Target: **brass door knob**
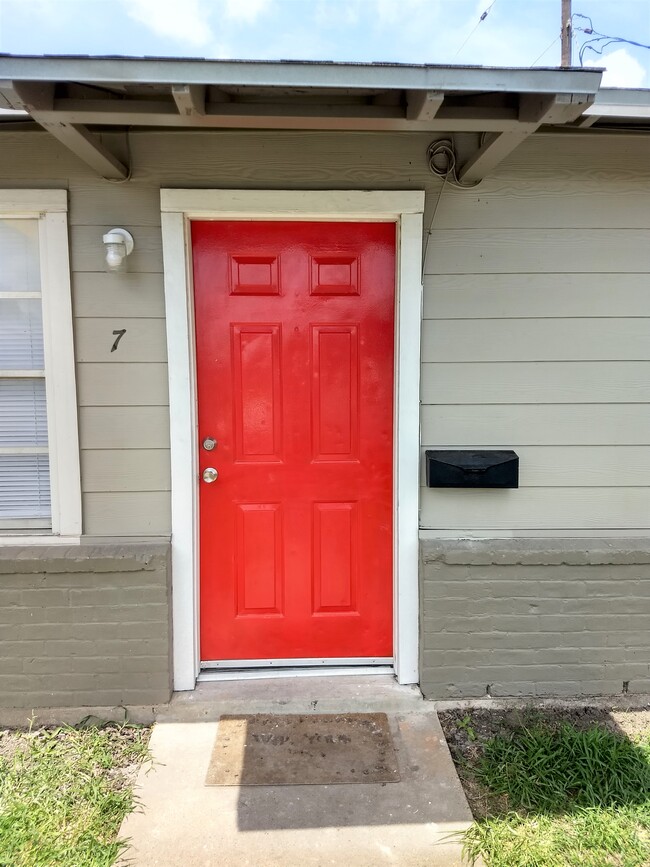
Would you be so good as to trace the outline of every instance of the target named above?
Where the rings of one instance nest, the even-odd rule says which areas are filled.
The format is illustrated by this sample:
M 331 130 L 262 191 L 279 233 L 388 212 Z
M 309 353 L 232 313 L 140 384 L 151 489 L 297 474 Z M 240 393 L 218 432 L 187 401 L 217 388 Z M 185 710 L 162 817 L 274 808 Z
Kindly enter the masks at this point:
M 215 468 L 209 467 L 203 470 L 202 477 L 204 482 L 208 483 L 212 483 L 217 480 L 218 476 L 218 472 Z

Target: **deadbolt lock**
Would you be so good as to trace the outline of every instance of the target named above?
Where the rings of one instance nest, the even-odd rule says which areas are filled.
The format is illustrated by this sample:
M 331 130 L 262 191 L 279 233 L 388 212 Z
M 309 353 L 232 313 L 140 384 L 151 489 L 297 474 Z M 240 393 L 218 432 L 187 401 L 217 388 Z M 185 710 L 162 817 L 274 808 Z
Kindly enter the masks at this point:
M 217 440 L 212 437 L 208 436 L 203 441 L 202 445 L 205 450 L 210 451 L 214 450 L 217 445 Z

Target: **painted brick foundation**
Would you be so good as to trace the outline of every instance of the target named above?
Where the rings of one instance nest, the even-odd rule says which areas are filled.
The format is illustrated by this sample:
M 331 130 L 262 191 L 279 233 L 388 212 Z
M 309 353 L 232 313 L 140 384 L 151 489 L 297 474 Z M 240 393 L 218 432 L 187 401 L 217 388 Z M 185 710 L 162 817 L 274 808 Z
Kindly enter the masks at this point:
M 138 705 L 168 701 L 171 692 L 170 663 L 169 544 L 128 543 L 51 547 L 0 548 L 0 707 L 103 706 Z
M 421 541 L 421 687 L 426 698 L 442 700 L 494 696 L 575 696 L 650 692 L 650 543 L 643 540 L 531 539 L 523 540 Z

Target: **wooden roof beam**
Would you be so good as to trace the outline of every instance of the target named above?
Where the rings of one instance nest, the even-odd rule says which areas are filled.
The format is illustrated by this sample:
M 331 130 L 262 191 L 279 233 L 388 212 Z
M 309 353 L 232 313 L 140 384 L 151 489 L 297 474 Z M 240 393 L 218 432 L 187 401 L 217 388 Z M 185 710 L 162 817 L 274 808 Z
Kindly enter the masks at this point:
M 520 100 L 519 119 L 525 122 L 529 121 L 539 124 L 566 124 L 577 120 L 594 101 L 594 94 L 576 93 L 578 94 L 558 94 L 551 96 L 521 95 Z
M 440 91 L 429 91 L 409 90 L 407 93 L 407 102 L 406 119 L 412 121 L 430 121 L 434 119 L 442 105 L 444 100 L 444 92 Z
M 475 153 L 463 166 L 458 175 L 459 181 L 468 184 L 481 180 L 509 155 L 527 138 L 534 132 L 537 126 L 529 125 L 533 128 L 518 129 L 514 131 L 490 134 L 484 139 L 483 143 Z
M 129 178 L 129 169 L 103 145 L 99 139 L 82 125 L 69 122 L 62 118 L 57 117 L 53 111 L 54 99 L 54 85 L 50 83 L 26 82 L 0 82 L 0 92 L 13 108 L 27 111 L 34 120 L 95 171 L 106 179 L 123 180 Z
M 179 114 L 186 117 L 205 115 L 206 93 L 206 87 L 203 85 L 172 85 L 172 95 L 177 107 Z
M 520 100 L 518 125 L 513 129 L 488 135 L 474 155 L 464 164 L 458 175 L 460 181 L 469 184 L 479 181 L 492 171 L 525 140 L 544 124 L 562 124 L 574 121 L 581 116 L 585 110 L 594 100 L 593 94 L 558 94 L 553 96 L 537 95 L 521 95 Z
M 174 100 L 106 99 L 73 99 L 65 97 L 54 99 L 52 110 L 40 111 L 40 121 L 62 121 L 73 124 L 99 125 L 154 126 L 180 128 L 241 128 L 339 130 L 472 132 L 477 131 L 497 132 L 517 128 L 518 122 L 517 110 L 503 106 L 473 108 L 442 105 L 433 119 L 408 120 L 402 105 L 364 105 L 360 104 L 212 102 L 205 103 L 205 114 L 181 115 Z M 432 104 L 427 110 L 432 111 Z

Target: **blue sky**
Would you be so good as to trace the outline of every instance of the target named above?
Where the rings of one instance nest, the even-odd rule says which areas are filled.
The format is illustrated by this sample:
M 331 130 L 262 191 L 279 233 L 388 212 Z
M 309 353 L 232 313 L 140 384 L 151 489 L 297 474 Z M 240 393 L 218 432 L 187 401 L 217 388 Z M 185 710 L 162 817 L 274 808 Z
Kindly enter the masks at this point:
M 111 54 L 258 59 L 298 59 L 529 66 L 559 64 L 560 0 L 453 0 L 0 0 L 0 52 L 35 54 Z M 602 33 L 627 37 L 650 45 L 650 0 L 574 0 L 573 11 L 591 16 L 594 28 Z M 612 44 L 601 59 L 587 53 L 589 64 L 607 66 L 606 85 L 650 88 L 650 50 Z M 481 13 L 492 5 L 486 18 L 478 24 Z

